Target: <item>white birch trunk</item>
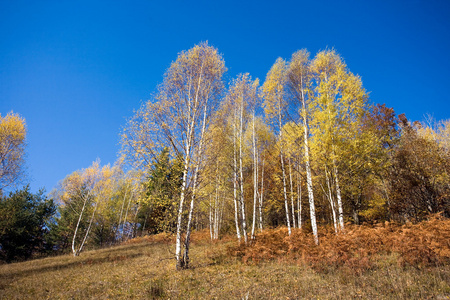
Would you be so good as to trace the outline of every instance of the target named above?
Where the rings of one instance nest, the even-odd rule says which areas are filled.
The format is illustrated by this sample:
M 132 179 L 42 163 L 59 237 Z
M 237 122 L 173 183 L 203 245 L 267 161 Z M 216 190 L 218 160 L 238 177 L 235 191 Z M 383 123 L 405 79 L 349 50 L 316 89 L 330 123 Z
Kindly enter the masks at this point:
M 262 233 L 263 229 L 263 222 L 262 209 L 263 205 L 264 187 L 264 176 L 265 162 L 265 158 L 263 158 L 262 166 L 261 183 L 261 188 L 259 202 L 259 222 L 260 230 Z
M 338 229 L 337 222 L 336 213 L 335 209 L 334 200 L 332 196 L 332 191 L 329 177 L 327 169 L 325 164 L 325 169 L 326 181 L 328 189 L 328 197 L 327 197 L 330 203 L 332 213 L 333 223 L 335 231 L 335 233 L 338 233 Z
M 308 120 L 306 112 L 306 106 L 303 87 L 303 78 L 302 80 L 302 87 L 301 91 L 302 97 L 303 118 L 304 130 L 304 145 L 305 165 L 306 171 L 308 196 L 310 207 L 310 216 L 312 229 L 316 245 L 320 244 L 319 243 L 316 219 L 313 189 L 311 170 L 310 164 L 309 149 L 309 139 Z
M 214 215 L 214 239 L 216 239 L 217 241 L 219 234 L 219 221 L 220 223 L 219 216 L 219 194 L 217 189 L 216 199 L 215 197 Z
M 91 217 L 88 228 L 87 229 L 83 240 L 78 250 L 77 251 L 77 257 L 82 250 L 89 234 L 91 229 L 92 224 L 98 205 L 96 205 L 92 214 Z
M 335 145 L 333 135 L 332 137 L 332 146 L 333 164 L 335 181 L 336 189 L 336 194 L 338 203 L 339 219 L 340 228 L 343 232 L 344 228 L 343 211 L 343 209 L 342 205 L 341 192 L 339 184 L 338 176 L 338 172 L 335 159 L 335 154 L 336 156 L 335 149 Z M 331 120 L 330 105 L 328 105 L 328 117 L 331 124 Z M 325 73 L 325 81 L 328 81 L 328 76 L 326 72 Z
M 185 195 L 187 187 L 187 178 L 189 170 L 190 159 L 191 151 L 192 135 L 193 125 L 194 120 L 190 120 L 190 122 L 186 138 L 185 147 L 185 156 L 183 170 L 183 174 L 178 211 L 177 218 L 176 245 L 175 254 L 177 262 L 176 268 L 181 270 L 184 266 L 183 262 L 181 258 L 181 230 L 183 209 L 184 207 Z M 189 106 L 189 114 L 190 112 L 190 104 Z
M 239 225 L 239 210 L 237 198 L 237 192 L 238 174 L 237 169 L 238 171 L 237 160 L 237 144 L 236 137 L 237 133 L 236 124 L 237 123 L 236 116 L 237 113 L 235 109 L 234 123 L 233 126 L 233 148 L 234 164 L 233 173 L 234 171 L 233 190 L 233 196 L 235 211 L 235 222 L 237 237 L 240 243 L 241 237 Z
M 306 158 L 306 163 L 307 183 L 308 195 L 310 207 L 310 214 L 311 224 L 315 241 L 316 244 L 319 244 L 317 228 L 315 210 L 314 197 L 313 193 L 312 180 L 310 165 L 309 160 L 309 154 L 305 154 Z
M 204 134 L 206 129 L 206 123 L 207 109 L 208 101 L 205 102 L 203 117 L 202 126 L 199 143 L 198 150 L 198 155 L 195 168 L 194 175 L 191 200 L 188 218 L 186 233 L 185 244 L 184 242 L 185 249 L 183 259 L 183 263 L 185 268 L 187 268 L 189 264 L 189 250 L 190 242 L 191 228 L 194 206 L 194 201 L 195 201 L 197 185 L 198 181 L 199 167 L 202 159 L 203 151 Z
M 282 129 L 281 114 L 281 110 L 280 108 L 279 115 L 279 125 L 280 131 L 279 135 L 280 147 L 280 156 L 282 172 L 283 182 L 283 192 L 285 203 L 286 219 L 288 230 L 289 237 L 291 234 L 291 230 L 289 212 L 287 195 L 286 180 L 283 151 L 283 144 Z
M 289 171 L 290 189 L 291 202 L 292 214 L 292 225 L 294 229 L 296 226 L 295 213 L 294 196 L 293 189 L 292 174 L 291 159 L 289 158 Z
M 218 193 L 217 199 L 217 203 L 216 208 L 217 206 L 216 213 L 217 217 L 216 215 L 217 220 L 215 224 L 216 224 L 216 234 L 215 239 L 217 240 L 219 237 L 219 235 L 223 218 L 223 201 L 221 201 L 219 200 L 224 198 L 223 191 L 221 197 Z
M 338 171 L 335 163 L 333 163 L 334 165 L 334 173 L 336 189 L 336 193 L 338 205 L 339 220 L 340 230 L 343 231 L 344 229 L 344 225 L 343 208 L 341 196 L 341 192 L 338 177 Z
M 194 99 L 192 100 L 191 96 L 191 92 L 189 89 L 189 94 L 187 106 L 188 106 L 188 117 L 187 122 L 188 126 L 186 134 L 185 147 L 185 156 L 183 172 L 182 186 L 180 194 L 180 199 L 177 220 L 176 247 L 176 256 L 177 264 L 176 268 L 181 269 L 185 267 L 185 260 L 181 256 L 181 237 L 182 231 L 181 227 L 182 223 L 182 217 L 187 186 L 187 178 L 190 167 L 191 159 L 191 152 L 194 142 L 194 137 L 195 123 L 200 86 L 202 78 L 202 74 L 203 64 L 202 64 L 196 92 Z M 191 209 L 189 212 L 191 218 L 192 218 Z M 191 208 L 193 208 L 193 204 L 191 200 Z
M 243 168 L 243 164 L 242 160 L 243 156 L 242 146 L 243 140 L 242 142 L 243 130 L 243 102 L 244 100 L 242 98 L 242 102 L 240 112 L 240 116 L 239 149 L 239 158 L 240 180 L 240 188 L 241 196 L 240 194 L 242 221 L 242 228 L 244 237 L 244 241 L 246 245 L 248 240 L 247 234 L 246 221 L 244 191 L 244 185 Z
M 73 235 L 72 244 L 72 252 L 73 256 L 77 256 L 78 254 L 76 250 L 75 249 L 75 241 L 77 234 L 80 222 L 81 222 L 82 216 L 84 212 L 86 201 L 87 200 L 85 200 L 81 211 L 79 216 L 75 230 Z
M 256 143 L 255 122 L 255 113 L 253 110 L 253 114 L 252 135 L 253 156 L 254 168 L 254 179 L 254 186 L 253 217 L 251 239 L 255 239 L 256 218 L 257 205 L 258 195 L 258 167 L 257 150 Z
M 289 212 L 287 195 L 286 180 L 286 176 L 285 171 L 283 154 L 281 152 L 280 157 L 282 170 L 283 184 L 283 192 L 285 203 L 286 219 L 288 230 L 289 235 L 291 235 L 291 230 Z
M 189 258 L 189 254 L 190 238 L 193 215 L 195 196 L 195 188 L 193 187 L 192 195 L 190 205 L 188 217 L 188 221 L 184 246 L 183 262 L 183 266 L 184 268 L 188 268 L 190 259 Z
M 210 195 L 210 199 L 209 204 L 210 202 L 209 209 L 209 221 L 210 235 L 210 239 L 213 240 L 213 225 L 212 210 L 213 210 L 211 198 L 212 198 L 211 193 Z
M 185 198 L 185 194 L 187 185 L 187 178 L 189 159 L 190 145 L 187 141 L 186 146 L 186 156 L 184 162 L 183 176 L 180 197 L 178 212 L 177 217 L 176 245 L 175 254 L 177 262 L 176 268 L 179 269 L 184 268 L 181 259 L 181 228 L 183 208 Z
M 301 181 L 300 170 L 297 174 L 297 203 L 298 221 L 298 228 L 302 229 L 302 216 L 301 218 L 302 208 L 301 198 L 302 196 Z
M 75 242 L 77 234 L 85 208 L 88 200 L 90 196 L 90 192 L 89 191 L 87 195 L 83 197 L 84 199 L 83 206 L 78 219 L 76 227 L 74 233 L 72 241 L 72 252 L 73 256 L 78 256 L 79 252 L 76 248 L 75 250 Z
M 218 239 L 219 221 L 219 216 L 218 211 L 219 213 L 219 206 L 218 208 L 219 202 L 219 188 L 220 176 L 218 176 L 218 167 L 216 170 L 217 174 L 216 179 L 216 190 L 214 204 L 214 239 Z

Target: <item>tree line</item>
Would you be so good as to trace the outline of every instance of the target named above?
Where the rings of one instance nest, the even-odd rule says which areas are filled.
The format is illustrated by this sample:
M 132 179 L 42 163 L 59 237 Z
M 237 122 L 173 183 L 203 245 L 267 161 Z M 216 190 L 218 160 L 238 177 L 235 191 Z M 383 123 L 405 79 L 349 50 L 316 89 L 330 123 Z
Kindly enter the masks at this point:
M 434 213 L 442 212 L 445 217 L 449 217 L 450 130 L 449 121 L 410 122 L 403 113 L 397 117 L 393 109 L 379 104 L 371 104 L 360 77 L 351 72 L 340 55 L 333 50 L 324 50 L 311 57 L 307 50 L 296 51 L 289 60 L 277 59 L 262 84 L 247 73 L 238 75 L 226 85 L 223 78 L 227 70 L 222 55 L 207 43 L 201 43 L 186 51 L 181 52 L 165 73 L 152 98 L 141 106 L 128 121 L 121 134 L 121 148 L 118 161 L 113 165 L 101 166 L 97 160 L 91 166 L 68 175 L 49 196 L 40 202 L 51 201 L 57 211 L 45 227 L 47 240 L 53 251 L 69 251 L 78 256 L 83 248 L 110 245 L 138 235 L 171 232 L 176 238 L 174 255 L 178 269 L 188 268 L 191 230 L 209 229 L 211 239 L 218 239 L 225 234 L 233 234 L 241 243 L 248 243 L 267 227 L 287 226 L 289 234 L 296 228 L 311 232 L 316 244 L 320 243 L 320 227 L 332 226 L 337 234 L 345 234 L 345 224 L 382 221 L 417 222 Z M 2 197 L 2 205 L 22 191 Z M 2 239 L 0 252 L 6 251 Z

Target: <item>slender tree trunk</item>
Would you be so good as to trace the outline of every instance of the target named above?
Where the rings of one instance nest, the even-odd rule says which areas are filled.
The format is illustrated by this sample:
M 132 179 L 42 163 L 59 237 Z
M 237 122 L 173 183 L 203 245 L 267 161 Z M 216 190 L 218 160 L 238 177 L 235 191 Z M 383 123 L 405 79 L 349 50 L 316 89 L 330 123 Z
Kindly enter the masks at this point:
M 93 221 L 98 205 L 96 204 L 90 220 L 89 225 L 87 229 L 83 240 L 78 250 L 77 251 L 77 257 L 82 250 L 89 234 L 90 232 Z
M 243 102 L 244 100 L 242 98 L 242 102 L 240 112 L 240 118 L 239 147 L 239 158 L 240 180 L 240 188 L 241 196 L 240 194 L 242 221 L 242 226 L 245 244 L 247 244 L 248 239 L 247 234 L 246 216 L 245 211 L 244 187 L 243 166 L 242 157 L 243 159 L 242 143 L 243 145 Z
M 198 181 L 199 167 L 202 159 L 203 153 L 203 149 L 204 135 L 206 128 L 206 122 L 207 110 L 208 100 L 205 103 L 203 115 L 202 127 L 201 131 L 199 144 L 198 149 L 198 155 L 195 167 L 193 184 L 192 189 L 192 194 L 189 212 L 188 219 L 186 234 L 185 243 L 185 249 L 183 257 L 183 263 L 185 268 L 187 268 L 189 264 L 189 256 L 191 228 L 193 214 L 195 197 L 196 197 L 196 193 Z
M 214 225 L 214 239 L 218 239 L 219 231 L 219 221 L 220 223 L 219 216 L 219 181 L 217 184 L 217 188 L 215 200 L 214 213 L 214 220 L 215 218 Z M 219 179 L 220 181 L 220 178 Z
M 186 143 L 185 147 L 186 155 L 184 162 L 183 175 L 181 188 L 179 205 L 177 217 L 176 245 L 176 254 L 175 252 L 177 263 L 176 268 L 181 270 L 184 266 L 181 258 L 181 229 L 182 221 L 183 207 L 185 199 L 185 195 L 187 186 L 187 177 L 189 169 L 189 161 L 191 144 L 190 141 L 190 136 L 189 139 Z
M 286 181 L 286 177 L 284 163 L 284 159 L 283 154 L 280 154 L 281 165 L 282 169 L 283 185 L 283 190 L 285 203 L 286 219 L 288 230 L 289 235 L 291 235 L 291 230 L 289 212 L 287 194 Z
M 209 209 L 209 221 L 210 235 L 210 239 L 213 240 L 213 226 L 212 209 L 213 211 L 212 203 L 212 199 L 211 201 L 212 196 L 210 193 L 210 199 L 209 204 L 210 202 Z
M 220 177 L 218 174 L 218 166 L 216 170 L 217 171 L 216 182 L 216 190 L 214 204 L 214 239 L 218 239 L 219 220 L 218 218 L 219 218 L 218 212 L 219 208 L 218 206 L 219 204 L 219 189 Z
M 327 168 L 325 163 L 325 169 L 326 181 L 328 189 L 328 199 L 330 203 L 332 213 L 333 223 L 335 231 L 335 233 L 338 233 L 338 229 L 337 222 L 336 213 L 335 209 L 334 200 L 332 196 L 332 191 L 329 177 Z
M 81 222 L 81 219 L 84 212 L 86 201 L 86 199 L 83 205 L 82 211 L 80 213 L 76 227 L 73 235 L 72 244 L 72 252 L 73 256 L 78 256 L 78 252 L 79 251 L 75 250 L 75 241 L 77 234 L 80 222 Z
M 197 88 L 193 97 L 192 97 L 190 89 L 188 94 L 189 94 L 187 102 L 188 111 L 187 116 L 187 121 L 188 127 L 186 132 L 185 141 L 185 154 L 182 183 L 180 195 L 180 199 L 177 220 L 176 245 L 176 253 L 175 253 L 177 262 L 176 269 L 182 269 L 185 267 L 184 260 L 181 256 L 181 251 L 182 217 L 184 205 L 186 190 L 187 192 L 187 178 L 190 167 L 191 161 L 191 152 L 194 145 L 194 135 L 195 125 L 197 110 L 197 106 L 199 102 L 199 93 L 201 85 L 202 78 L 203 62 L 200 71 L 200 75 L 198 81 Z M 193 209 L 193 202 L 191 206 Z M 192 217 L 190 210 L 190 216 Z
M 343 206 L 342 205 L 341 193 L 338 176 L 338 172 L 336 162 L 336 157 L 335 144 L 333 134 L 333 132 L 331 132 L 332 136 L 331 140 L 332 152 L 332 158 L 334 175 L 337 201 L 338 205 L 339 219 L 340 230 L 343 231 L 344 229 Z M 331 125 L 332 123 L 331 118 L 330 105 L 328 105 L 328 118 Z M 326 81 L 327 79 L 327 74 L 326 76 Z
M 388 189 L 386 185 L 386 183 L 383 176 L 381 175 L 379 175 L 382 182 L 382 184 L 385 194 L 385 198 L 386 196 L 387 203 L 386 203 L 388 208 L 387 213 L 387 218 L 390 222 L 391 218 L 391 209 L 388 209 L 391 207 L 390 202 L 391 202 L 390 199 Z M 449 183 L 449 187 L 450 189 L 450 185 Z
M 72 241 L 72 250 L 73 256 L 78 256 L 79 252 L 79 251 L 75 249 L 75 242 L 77 234 L 85 208 L 88 200 L 90 196 L 90 192 L 88 192 L 88 194 L 83 197 L 84 199 L 83 206 L 78 219 L 76 227 L 74 233 Z
M 127 220 L 129 208 L 130 208 L 131 200 L 132 196 L 130 196 L 128 200 L 128 203 L 125 215 L 123 222 L 122 231 L 122 239 L 123 237 L 124 230 L 125 228 L 125 224 Z M 127 235 L 127 240 L 129 236 L 129 232 Z M 132 193 L 133 195 L 133 192 Z
M 217 199 L 217 203 L 216 208 L 217 206 L 216 212 L 217 216 L 216 226 L 216 234 L 215 239 L 218 240 L 221 227 L 221 226 L 223 219 L 223 201 L 220 201 L 220 199 L 223 199 L 225 195 L 224 196 L 223 190 L 221 194 L 222 195 L 218 194 Z
M 316 219 L 314 198 L 311 172 L 309 152 L 309 137 L 308 120 L 306 112 L 306 106 L 303 87 L 301 92 L 302 96 L 303 121 L 304 125 L 304 131 L 305 165 L 307 181 L 307 185 L 308 195 L 310 207 L 310 216 L 312 229 L 316 245 L 319 244 Z M 303 86 L 303 81 L 301 85 Z
M 255 122 L 255 113 L 253 110 L 253 114 L 252 135 L 253 152 L 254 172 L 253 173 L 254 177 L 254 186 L 253 217 L 251 239 L 255 238 L 256 216 L 258 195 L 258 165 L 257 150 L 256 143 Z
M 240 243 L 241 237 L 239 225 L 239 210 L 237 198 L 237 194 L 238 174 L 237 169 L 238 171 L 237 160 L 237 144 L 236 137 L 237 133 L 236 124 L 237 123 L 236 116 L 237 112 L 235 111 L 234 121 L 233 128 L 233 148 L 234 164 L 233 173 L 234 171 L 233 190 L 233 196 L 235 211 L 235 222 L 237 237 Z
M 336 195 L 338 204 L 339 218 L 340 230 L 344 231 L 344 227 L 343 210 L 341 196 L 341 192 L 339 184 L 338 175 L 338 171 L 337 169 L 335 155 L 336 155 L 335 150 L 335 145 L 334 141 L 333 132 L 331 132 L 332 136 L 331 140 L 332 144 L 332 148 L 333 164 L 334 173 L 336 189 Z M 331 126 L 333 126 L 331 119 L 330 104 L 328 106 L 328 116 Z M 325 71 L 325 81 L 328 82 L 328 75 Z M 332 98 L 327 95 L 327 98 L 331 99 Z
M 305 154 L 306 158 L 306 161 L 305 166 L 306 164 L 307 183 L 308 195 L 310 207 L 310 212 L 311 224 L 315 241 L 316 244 L 319 244 L 317 228 L 315 210 L 314 197 L 313 193 L 312 180 L 310 164 L 309 159 L 309 154 Z M 304 151 L 307 152 L 309 151 Z
M 259 216 L 260 220 L 259 221 L 260 230 L 262 233 L 263 229 L 263 218 L 262 209 L 263 205 L 264 187 L 264 176 L 265 162 L 265 158 L 263 158 L 262 166 L 261 183 L 261 187 L 259 203 Z
M 344 225 L 343 208 L 341 196 L 341 192 L 338 177 L 339 177 L 338 174 L 337 165 L 336 167 L 335 159 L 333 159 L 334 174 L 335 180 L 336 189 L 336 193 L 338 205 L 339 218 L 340 230 L 343 231 L 344 229 Z
M 117 238 L 117 233 L 120 227 L 120 226 L 122 219 L 123 212 L 126 200 L 126 197 L 128 189 L 128 185 L 127 183 L 127 187 L 126 187 L 124 195 L 122 204 L 121 209 L 118 225 L 115 232 L 115 238 Z M 122 237 L 123 235 L 123 230 L 121 236 Z
M 294 229 L 296 226 L 295 217 L 295 213 L 294 196 L 293 190 L 292 173 L 291 160 L 290 157 L 288 161 L 289 163 L 289 171 L 290 189 L 291 200 L 292 216 L 292 225 Z
M 283 146 L 282 128 L 281 115 L 281 109 L 279 112 L 279 123 L 280 131 L 279 135 L 280 147 L 280 156 L 282 172 L 283 186 L 283 193 L 285 202 L 286 220 L 287 224 L 289 237 L 291 234 L 291 229 L 289 213 L 286 183 L 286 175 L 284 163 Z
M 301 181 L 300 170 L 297 174 L 297 205 L 298 211 L 297 209 L 298 215 L 298 228 L 302 229 L 302 216 L 301 218 L 302 208 L 301 198 L 302 196 Z M 300 168 L 300 165 L 299 166 Z
M 195 188 L 193 188 L 193 193 L 191 199 L 188 217 L 188 221 L 184 246 L 183 262 L 183 266 L 184 268 L 188 268 L 190 259 L 189 260 L 190 240 L 191 230 L 193 215 L 195 196 Z
M 219 230 L 218 231 L 220 232 L 221 227 L 223 223 L 224 205 L 225 207 L 224 201 L 221 201 L 220 204 L 221 204 L 220 206 L 219 219 L 220 221 L 218 226 Z M 223 191 L 222 195 L 222 199 L 225 199 L 225 195 Z

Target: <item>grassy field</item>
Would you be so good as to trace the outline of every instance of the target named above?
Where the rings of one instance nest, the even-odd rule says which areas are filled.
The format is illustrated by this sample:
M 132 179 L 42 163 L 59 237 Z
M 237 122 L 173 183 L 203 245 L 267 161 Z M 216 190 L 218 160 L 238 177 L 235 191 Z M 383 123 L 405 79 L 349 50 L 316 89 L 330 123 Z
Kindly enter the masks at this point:
M 450 299 L 450 264 L 438 262 L 428 266 L 418 265 L 399 264 L 399 254 L 393 253 L 377 256 L 367 268 L 354 269 L 345 265 L 327 268 L 317 268 L 301 259 L 281 253 L 266 260 L 248 261 L 238 254 L 246 251 L 230 238 L 213 243 L 208 241 L 206 233 L 195 235 L 191 251 L 192 268 L 181 271 L 175 271 L 175 262 L 172 258 L 173 244 L 169 238 L 163 236 L 137 239 L 127 244 L 105 249 L 83 252 L 79 257 L 65 256 L 53 257 L 18 263 L 0 265 L 0 299 L 350 299 L 354 298 L 371 299 Z

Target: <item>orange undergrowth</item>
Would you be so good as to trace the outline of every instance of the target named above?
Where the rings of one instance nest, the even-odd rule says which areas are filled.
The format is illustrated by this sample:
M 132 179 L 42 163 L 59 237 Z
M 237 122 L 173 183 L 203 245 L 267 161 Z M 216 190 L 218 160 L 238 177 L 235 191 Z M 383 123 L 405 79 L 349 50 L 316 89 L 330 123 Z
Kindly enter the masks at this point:
M 395 254 L 397 262 L 401 265 L 409 264 L 416 267 L 433 266 L 450 263 L 450 220 L 437 215 L 426 221 L 414 225 L 410 224 L 402 225 L 389 223 L 370 225 L 347 225 L 344 233 L 335 234 L 331 228 L 320 228 L 319 233 L 320 244 L 316 246 L 311 234 L 307 234 L 297 229 L 289 236 L 286 228 L 267 230 L 260 234 L 251 242 L 247 245 L 243 244 L 229 248 L 229 254 L 239 257 L 246 263 L 256 263 L 266 260 L 290 260 L 298 262 L 304 262 L 310 265 L 315 269 L 323 271 L 338 267 L 348 268 L 354 271 L 363 271 L 373 267 L 387 256 Z

